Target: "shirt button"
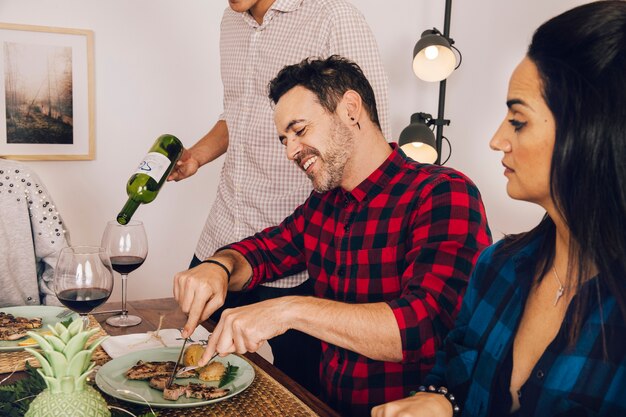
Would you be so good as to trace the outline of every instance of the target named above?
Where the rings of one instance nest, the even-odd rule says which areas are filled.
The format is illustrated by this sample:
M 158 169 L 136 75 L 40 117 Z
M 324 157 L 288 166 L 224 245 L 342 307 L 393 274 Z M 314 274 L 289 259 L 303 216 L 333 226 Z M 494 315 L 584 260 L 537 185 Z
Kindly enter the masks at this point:
M 343 277 L 345 274 L 345 269 L 344 267 L 340 267 L 337 272 L 337 273 L 339 277 Z
M 544 371 L 542 370 L 538 370 L 536 374 L 536 377 L 539 379 L 543 379 L 543 378 L 545 375 Z
M 346 232 L 349 231 L 350 227 L 349 223 L 348 225 L 347 223 L 344 227 L 344 229 Z

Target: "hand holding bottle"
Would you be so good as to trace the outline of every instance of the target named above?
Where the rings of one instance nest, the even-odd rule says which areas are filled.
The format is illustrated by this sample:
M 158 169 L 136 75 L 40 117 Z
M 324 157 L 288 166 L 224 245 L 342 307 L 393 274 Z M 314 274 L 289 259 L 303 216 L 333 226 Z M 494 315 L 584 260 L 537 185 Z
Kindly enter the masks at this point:
M 198 170 L 201 164 L 199 162 L 193 155 L 191 151 L 187 149 L 183 149 L 183 152 L 181 157 L 176 164 L 174 168 L 168 177 L 166 181 L 179 181 L 187 178 L 195 174 Z

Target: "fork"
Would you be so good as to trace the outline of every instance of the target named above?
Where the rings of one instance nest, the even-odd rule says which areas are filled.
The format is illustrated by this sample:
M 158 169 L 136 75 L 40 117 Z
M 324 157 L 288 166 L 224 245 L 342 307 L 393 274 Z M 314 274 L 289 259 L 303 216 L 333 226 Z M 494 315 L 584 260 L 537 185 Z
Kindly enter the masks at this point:
M 55 317 L 61 319 L 69 316 L 74 312 L 72 310 L 66 308 L 58 313 Z

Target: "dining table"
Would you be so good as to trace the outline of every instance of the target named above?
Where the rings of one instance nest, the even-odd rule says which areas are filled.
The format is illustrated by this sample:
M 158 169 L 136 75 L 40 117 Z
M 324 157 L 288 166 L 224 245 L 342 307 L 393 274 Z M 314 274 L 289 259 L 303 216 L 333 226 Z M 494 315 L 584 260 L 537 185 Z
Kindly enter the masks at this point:
M 244 391 L 232 397 L 216 403 L 189 408 L 161 408 L 155 409 L 160 417 L 175 416 L 209 416 L 213 417 L 240 416 L 260 417 L 267 416 L 290 416 L 299 417 L 310 416 L 339 417 L 340 415 L 317 397 L 312 394 L 257 353 L 248 352 L 240 356 L 249 362 L 254 370 L 255 377 L 250 386 Z M 91 317 L 92 325 L 101 327 L 99 334 L 113 336 L 152 332 L 161 329 L 173 328 L 178 329 L 182 328 L 186 321 L 186 315 L 182 312 L 173 298 L 161 298 L 157 299 L 129 300 L 127 304 L 128 313 L 142 317 L 142 323 L 131 327 L 114 327 L 107 324 L 106 320 L 112 313 L 99 313 L 103 311 L 120 311 L 121 302 L 109 302 L 99 308 Z M 2 364 L 9 363 L 19 366 L 19 361 L 26 361 L 28 354 L 23 352 L 0 352 L 0 380 L 6 384 L 26 377 L 27 373 L 18 367 L 19 371 L 13 372 Z M 99 347 L 94 354 L 94 360 L 101 365 L 112 359 Z M 108 403 L 119 406 L 121 401 L 104 394 Z M 211 332 L 216 325 L 208 320 L 201 324 Z M 149 412 L 148 407 L 141 412 Z

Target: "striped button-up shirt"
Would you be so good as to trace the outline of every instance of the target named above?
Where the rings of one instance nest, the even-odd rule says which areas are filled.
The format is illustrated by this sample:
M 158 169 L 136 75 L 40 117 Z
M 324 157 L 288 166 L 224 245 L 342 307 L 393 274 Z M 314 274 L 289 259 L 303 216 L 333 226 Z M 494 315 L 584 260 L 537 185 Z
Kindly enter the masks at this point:
M 491 243 L 485 212 L 478 190 L 465 176 L 449 168 L 420 164 L 408 158 L 393 143 L 393 151 L 387 160 L 364 181 L 350 193 L 338 188 L 322 194 L 315 192 L 279 226 L 266 229 L 254 236 L 229 246 L 243 254 L 253 268 L 252 286 L 306 269 L 315 283 L 315 296 L 348 303 L 367 303 L 386 302 L 393 311 L 401 335 L 403 360 L 399 363 L 376 361 L 352 351 L 322 342 L 321 381 L 323 398 L 344 415 L 366 415 L 372 406 L 403 397 L 416 388 L 434 364 L 435 352 L 450 328 L 459 309 L 468 278 L 480 251 Z
M 502 241 L 485 250 L 479 258 L 471 278 L 458 320 L 437 355 L 436 366 L 426 380 L 425 384 L 444 385 L 455 395 L 462 408 L 464 417 L 502 416 L 491 411 L 495 408 L 504 408 L 501 403 L 510 403 L 508 396 L 508 385 L 502 386 L 501 372 L 506 372 L 505 363 L 509 362 L 514 339 L 533 281 L 534 264 L 540 243 L 536 240 L 517 253 L 505 256 L 498 252 Z M 626 326 L 615 298 L 597 277 L 586 283 L 576 297 L 585 297 L 589 302 L 579 339 L 573 347 L 568 347 L 568 329 L 572 321 L 573 301 L 570 305 L 559 333 L 540 358 L 521 390 L 519 416 L 551 417 L 598 416 L 626 416 L 626 345 L 624 341 Z M 608 357 L 603 358 L 606 345 Z
M 346 0 L 276 0 L 265 15 L 262 24 L 258 24 L 249 13 L 237 13 L 227 7 L 221 25 L 220 53 L 222 79 L 224 87 L 224 111 L 221 117 L 228 125 L 229 145 L 223 167 L 215 201 L 210 212 L 195 252 L 198 258 L 205 259 L 221 246 L 244 238 L 267 227 L 278 224 L 306 199 L 312 190 L 311 182 L 301 170 L 286 158 L 284 147 L 279 142 L 267 89 L 268 84 L 284 66 L 297 63 L 308 57 L 326 57 L 336 54 L 349 58 L 361 66 L 374 90 L 383 133 L 391 140 L 388 118 L 387 91 L 387 79 L 373 35 L 361 13 Z M 267 285 L 285 288 L 296 286 L 308 278 L 305 272 Z

